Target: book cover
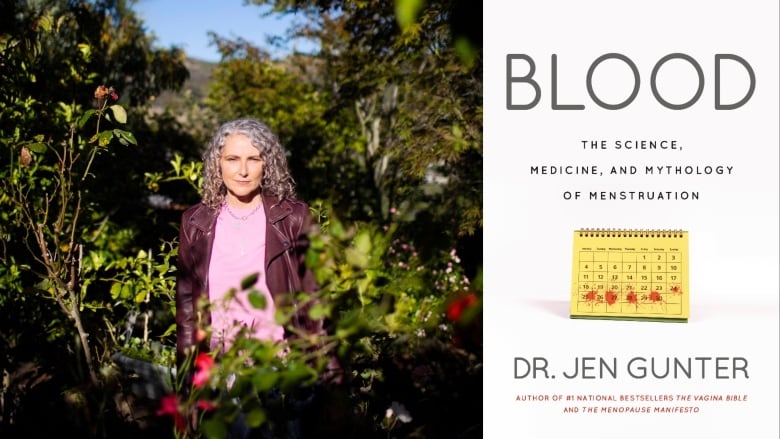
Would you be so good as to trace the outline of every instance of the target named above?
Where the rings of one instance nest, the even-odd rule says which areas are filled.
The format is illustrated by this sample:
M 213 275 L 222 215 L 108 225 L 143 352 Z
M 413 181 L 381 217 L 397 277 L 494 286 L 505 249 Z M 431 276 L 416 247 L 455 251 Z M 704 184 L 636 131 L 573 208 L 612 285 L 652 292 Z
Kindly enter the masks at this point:
M 484 211 L 485 215 L 484 302 L 484 437 L 580 438 L 734 437 L 777 438 L 780 395 L 779 283 L 780 119 L 780 10 L 777 2 L 673 1 L 634 2 L 600 0 L 530 2 L 496 1 L 484 2 Z M 685 230 L 687 239 L 686 262 L 686 320 L 679 322 L 571 318 L 574 275 L 573 235 L 574 230 Z M 627 251 L 649 255 L 669 251 L 617 246 L 613 253 L 585 248 L 583 258 L 622 258 Z M 629 303 L 634 296 L 617 294 L 609 299 Z M 671 303 L 672 297 L 657 296 L 659 303 Z

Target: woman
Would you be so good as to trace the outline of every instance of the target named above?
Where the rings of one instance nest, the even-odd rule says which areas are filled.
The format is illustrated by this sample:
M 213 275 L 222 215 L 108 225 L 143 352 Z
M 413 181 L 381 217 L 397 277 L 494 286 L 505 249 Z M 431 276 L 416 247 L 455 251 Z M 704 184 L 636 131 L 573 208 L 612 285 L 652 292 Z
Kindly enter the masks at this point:
M 312 274 L 305 266 L 304 259 L 308 244 L 307 235 L 312 223 L 307 204 L 295 198 L 294 183 L 289 172 L 284 152 L 276 136 L 266 125 L 255 119 L 243 118 L 224 123 L 215 133 L 204 154 L 204 182 L 201 202 L 188 209 L 182 216 L 178 257 L 176 295 L 177 353 L 181 362 L 192 349 L 226 352 L 240 329 L 255 337 L 274 342 L 282 341 L 290 335 L 274 319 L 275 308 L 288 292 L 316 292 L 317 286 Z M 266 296 L 266 309 L 253 308 L 248 302 L 246 290 L 241 291 L 240 284 L 243 278 L 258 273 L 254 289 Z M 299 309 L 290 322 L 295 329 L 310 333 L 322 331 L 322 322 L 309 319 L 305 309 Z M 212 330 L 207 340 L 200 335 L 206 326 Z M 209 308 L 203 312 L 198 304 L 208 299 Z

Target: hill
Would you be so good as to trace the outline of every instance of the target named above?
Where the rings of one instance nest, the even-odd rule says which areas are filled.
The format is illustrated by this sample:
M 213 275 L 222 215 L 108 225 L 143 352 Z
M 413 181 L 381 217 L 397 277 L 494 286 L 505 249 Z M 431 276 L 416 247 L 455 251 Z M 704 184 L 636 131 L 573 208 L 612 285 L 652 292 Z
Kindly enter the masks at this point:
M 179 108 L 188 101 L 201 102 L 207 97 L 214 68 L 216 67 L 217 63 L 203 61 L 190 58 L 186 58 L 185 65 L 189 72 L 189 78 L 184 84 L 181 90 L 177 92 L 169 91 L 165 91 L 159 95 L 152 106 L 152 111 L 161 111 L 168 107 Z

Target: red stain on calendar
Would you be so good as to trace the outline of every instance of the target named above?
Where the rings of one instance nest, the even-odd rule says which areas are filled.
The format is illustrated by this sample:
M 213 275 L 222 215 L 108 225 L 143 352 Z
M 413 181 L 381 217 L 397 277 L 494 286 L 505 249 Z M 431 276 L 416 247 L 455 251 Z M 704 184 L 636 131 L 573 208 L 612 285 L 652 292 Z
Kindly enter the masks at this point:
M 614 291 L 608 290 L 605 295 L 605 299 L 608 305 L 614 305 L 617 301 L 618 295 Z
M 649 298 L 650 301 L 653 302 L 658 302 L 662 301 L 662 299 L 661 294 L 657 291 L 651 291 Z

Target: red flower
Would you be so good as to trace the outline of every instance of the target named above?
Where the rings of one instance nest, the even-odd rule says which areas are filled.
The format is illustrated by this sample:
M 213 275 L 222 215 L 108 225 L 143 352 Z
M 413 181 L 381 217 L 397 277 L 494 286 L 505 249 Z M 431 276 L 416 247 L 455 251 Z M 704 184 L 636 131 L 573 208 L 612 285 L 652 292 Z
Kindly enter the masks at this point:
M 172 415 L 178 413 L 178 398 L 176 394 L 170 394 L 165 396 L 161 399 L 160 408 L 156 411 L 157 415 Z
M 179 410 L 179 401 L 176 394 L 172 393 L 163 397 L 161 400 L 160 407 L 156 413 L 158 416 L 169 415 L 173 417 L 175 426 L 177 430 L 182 432 L 186 430 L 186 422 L 184 417 Z
M 213 358 L 209 355 L 205 353 L 199 353 L 197 357 L 194 362 L 196 368 L 201 369 L 210 369 L 214 366 L 215 362 Z
M 469 293 L 454 301 L 449 304 L 446 311 L 447 316 L 451 321 L 456 322 L 461 319 L 463 312 L 475 304 L 478 300 L 477 296 L 473 293 Z
M 211 411 L 216 409 L 217 407 L 216 403 L 212 401 L 206 400 L 199 400 L 197 401 L 196 402 L 196 406 L 200 409 L 204 411 Z
M 193 377 L 193 385 L 196 387 L 201 387 L 207 383 L 211 376 L 211 371 L 215 364 L 214 358 L 205 353 L 199 353 L 194 362 L 196 369 L 196 371 Z
M 109 98 L 109 97 L 115 101 L 119 99 L 119 95 L 118 94 L 113 87 L 108 87 L 104 85 L 99 85 L 96 89 L 94 93 L 94 97 L 99 100 L 103 100 Z

